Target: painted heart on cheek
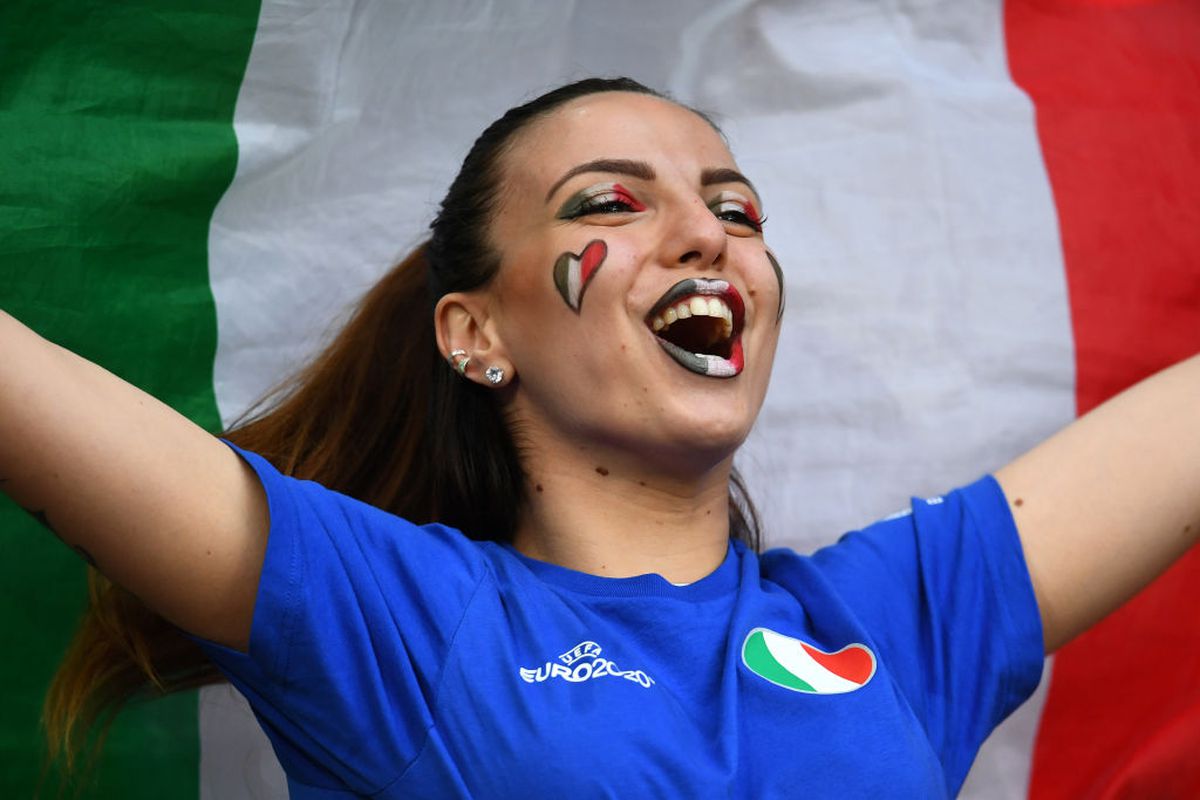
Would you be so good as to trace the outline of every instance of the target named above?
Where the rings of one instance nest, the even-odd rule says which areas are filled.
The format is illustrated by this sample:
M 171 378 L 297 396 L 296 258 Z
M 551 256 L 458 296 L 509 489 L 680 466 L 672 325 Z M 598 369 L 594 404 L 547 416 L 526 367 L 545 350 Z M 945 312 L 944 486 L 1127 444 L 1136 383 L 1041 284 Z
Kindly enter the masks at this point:
M 578 255 L 570 252 L 565 252 L 556 259 L 553 271 L 555 286 L 565 302 L 574 312 L 579 313 L 584 293 L 589 283 L 604 262 L 607 254 L 607 246 L 603 240 L 593 240 L 586 245 Z

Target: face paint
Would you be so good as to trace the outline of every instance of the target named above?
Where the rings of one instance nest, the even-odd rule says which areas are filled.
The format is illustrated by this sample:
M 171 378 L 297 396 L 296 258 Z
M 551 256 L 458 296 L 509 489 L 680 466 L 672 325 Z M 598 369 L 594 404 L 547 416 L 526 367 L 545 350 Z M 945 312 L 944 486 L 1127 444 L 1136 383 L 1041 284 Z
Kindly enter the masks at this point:
M 779 300 L 777 314 L 777 326 L 782 318 L 785 306 L 785 289 L 783 272 L 778 262 L 770 250 L 766 250 L 766 254 L 774 271 L 779 287 Z
M 555 215 L 557 219 L 573 219 L 589 214 L 633 212 L 645 211 L 645 206 L 633 197 L 629 190 L 618 183 L 603 183 L 580 191 L 567 200 Z
M 553 277 L 556 288 L 570 309 L 579 314 L 584 292 L 591 280 L 602 265 L 607 254 L 607 246 L 603 240 L 593 240 L 586 245 L 579 255 L 566 251 L 556 259 L 553 270 Z
M 717 279 L 689 278 L 678 282 L 667 291 L 647 316 L 647 324 L 655 334 L 659 344 L 671 358 L 688 370 L 701 375 L 724 378 L 737 376 L 744 369 L 744 355 L 740 336 L 744 319 L 744 304 L 739 293 L 729 282 Z M 714 323 L 724 325 L 723 333 L 710 327 L 707 346 L 695 338 L 698 332 L 693 323 L 680 322 L 693 317 L 708 317 L 710 326 Z M 672 325 L 694 326 L 688 330 L 672 334 Z M 692 352 L 692 348 L 702 348 L 711 352 Z
M 752 202 L 741 195 L 733 192 L 722 192 L 710 201 L 708 207 L 718 219 L 744 226 L 761 234 L 765 220 L 760 214 Z
M 729 359 L 715 355 L 691 353 L 664 339 L 658 338 L 659 345 L 680 364 L 691 371 L 705 376 L 726 378 L 738 375 L 744 369 L 744 355 L 740 338 L 732 343 Z

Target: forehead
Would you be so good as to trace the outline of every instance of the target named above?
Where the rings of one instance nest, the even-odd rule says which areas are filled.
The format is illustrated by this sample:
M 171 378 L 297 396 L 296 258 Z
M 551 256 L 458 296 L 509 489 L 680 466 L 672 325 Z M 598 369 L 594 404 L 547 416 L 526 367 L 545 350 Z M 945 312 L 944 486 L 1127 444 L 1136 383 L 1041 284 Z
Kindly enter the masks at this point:
M 708 122 L 690 110 L 654 96 L 622 92 L 608 92 L 576 99 L 534 123 L 519 137 L 505 159 L 505 173 L 510 185 L 519 184 L 532 191 L 545 192 L 567 169 L 599 158 L 647 161 L 661 174 L 672 174 L 695 182 L 703 169 L 715 167 L 735 167 L 734 160 L 724 141 Z

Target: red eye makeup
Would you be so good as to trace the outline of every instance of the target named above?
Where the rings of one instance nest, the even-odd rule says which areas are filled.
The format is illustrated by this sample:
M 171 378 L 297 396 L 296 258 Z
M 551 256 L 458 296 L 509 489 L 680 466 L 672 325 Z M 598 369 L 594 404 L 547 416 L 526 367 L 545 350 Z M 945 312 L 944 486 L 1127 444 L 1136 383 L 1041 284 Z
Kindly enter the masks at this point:
M 710 201 L 709 207 L 715 216 L 722 220 L 747 227 L 757 232 L 762 233 L 765 218 L 759 212 L 752 202 L 739 194 L 731 192 L 722 192 Z
M 568 220 L 592 214 L 606 214 L 644 211 L 646 207 L 633 196 L 631 192 L 619 183 L 604 183 L 583 190 L 570 197 L 555 215 L 557 219 Z

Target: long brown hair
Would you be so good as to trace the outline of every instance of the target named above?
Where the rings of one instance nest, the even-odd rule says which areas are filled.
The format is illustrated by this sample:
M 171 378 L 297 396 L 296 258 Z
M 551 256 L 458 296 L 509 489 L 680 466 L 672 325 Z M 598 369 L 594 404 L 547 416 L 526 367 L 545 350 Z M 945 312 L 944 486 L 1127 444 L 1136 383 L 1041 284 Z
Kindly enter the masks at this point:
M 511 539 L 524 496 L 524 475 L 513 438 L 488 390 L 458 378 L 439 357 L 431 317 L 435 301 L 446 293 L 485 287 L 500 264 L 486 236 L 502 178 L 500 160 L 521 129 L 572 99 L 600 92 L 621 91 L 662 96 L 628 78 L 589 79 L 566 85 L 508 111 L 474 142 L 432 225 L 430 238 L 391 270 L 366 294 L 348 324 L 320 355 L 226 432 L 226 438 L 263 456 L 284 474 L 309 479 L 417 522 L 437 521 L 458 528 L 473 539 Z M 44 719 L 51 755 L 70 773 L 90 729 L 105 729 L 125 702 L 219 681 L 220 676 L 193 642 L 127 592 L 91 570 L 90 607 L 46 695 Z M 730 480 L 730 535 L 759 549 L 758 517 L 736 471 Z

